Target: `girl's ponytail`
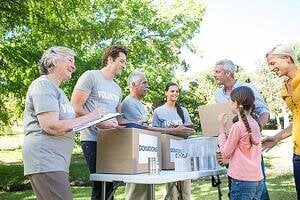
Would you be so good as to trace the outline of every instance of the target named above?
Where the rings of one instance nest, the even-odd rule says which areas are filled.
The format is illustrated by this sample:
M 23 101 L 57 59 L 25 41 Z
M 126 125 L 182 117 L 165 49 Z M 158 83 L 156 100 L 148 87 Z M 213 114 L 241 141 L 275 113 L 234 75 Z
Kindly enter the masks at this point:
M 252 147 L 252 145 L 256 145 L 259 143 L 255 141 L 253 137 L 251 128 L 247 119 L 247 117 L 245 113 L 244 109 L 242 105 L 240 105 L 239 109 L 240 115 L 244 124 L 249 135 L 249 142 Z

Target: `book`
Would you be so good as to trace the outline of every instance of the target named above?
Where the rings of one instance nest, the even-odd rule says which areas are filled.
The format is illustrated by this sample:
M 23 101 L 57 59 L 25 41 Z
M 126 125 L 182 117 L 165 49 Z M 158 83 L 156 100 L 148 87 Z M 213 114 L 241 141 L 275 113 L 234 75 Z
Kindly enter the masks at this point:
M 90 127 L 101 122 L 106 121 L 112 118 L 114 118 L 118 116 L 120 116 L 123 114 L 121 113 L 110 113 L 106 114 L 100 118 L 89 122 L 85 124 L 74 127 L 73 127 L 72 131 L 76 132 Z

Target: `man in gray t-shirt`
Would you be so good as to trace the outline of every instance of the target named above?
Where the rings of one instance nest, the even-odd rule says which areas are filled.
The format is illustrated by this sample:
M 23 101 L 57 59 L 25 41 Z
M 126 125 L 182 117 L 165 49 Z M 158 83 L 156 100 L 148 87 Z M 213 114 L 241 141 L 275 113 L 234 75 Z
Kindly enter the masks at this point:
M 141 100 L 142 99 L 138 99 L 130 94 L 123 100 L 121 108 L 121 112 L 123 113 L 123 118 L 126 120 L 123 122 L 127 123 L 130 122 L 142 124 L 144 122 L 146 122 L 148 118 L 147 115 L 144 105 Z
M 125 68 L 126 64 L 127 48 L 122 46 L 111 46 L 104 51 L 102 62 L 102 68 L 99 70 L 90 70 L 83 73 L 76 84 L 72 95 L 71 102 L 77 115 L 82 116 L 98 107 L 105 109 L 106 113 L 117 112 L 120 110 L 120 105 L 122 94 L 121 89 L 114 80 L 115 76 L 121 74 Z M 119 126 L 117 120 L 113 119 L 99 124 L 97 128 L 93 127 L 81 131 L 81 144 L 85 158 L 89 168 L 90 173 L 96 173 L 96 154 L 97 144 L 96 140 L 99 129 L 114 128 L 118 128 Z M 101 189 L 101 183 L 97 182 L 93 182 L 92 191 L 92 199 L 100 199 L 103 191 Z M 113 183 L 106 183 L 106 199 L 113 199 Z
M 136 123 L 142 125 L 144 124 L 147 125 L 147 120 L 148 120 L 146 111 L 142 102 L 143 97 L 145 96 L 148 89 L 148 83 L 144 73 L 136 71 L 130 74 L 128 78 L 128 85 L 130 90 L 130 94 L 123 100 L 121 108 L 121 112 L 123 113 L 123 123 Z M 147 198 L 147 184 L 126 184 L 126 200 L 137 199 L 142 200 Z

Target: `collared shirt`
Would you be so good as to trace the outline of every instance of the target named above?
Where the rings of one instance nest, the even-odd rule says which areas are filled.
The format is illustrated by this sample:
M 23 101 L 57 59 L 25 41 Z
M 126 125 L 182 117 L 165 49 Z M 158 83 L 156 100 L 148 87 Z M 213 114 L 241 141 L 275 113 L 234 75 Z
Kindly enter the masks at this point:
M 298 67 L 296 76 L 291 80 L 291 79 L 286 80 L 284 81 L 284 85 L 282 89 L 282 97 L 283 99 L 286 103 L 289 109 L 291 110 L 293 118 L 292 122 L 293 124 L 292 133 L 292 137 L 294 145 L 294 153 L 299 156 L 300 156 L 300 67 Z
M 238 87 L 242 86 L 246 86 L 250 88 L 251 88 L 254 93 L 255 99 L 255 103 L 254 101 L 255 106 L 254 113 L 258 116 L 259 116 L 263 113 L 269 113 L 269 111 L 267 105 L 263 99 L 259 92 L 253 84 L 244 82 L 242 81 L 236 80 L 232 88 L 232 90 Z M 228 96 L 224 87 L 217 89 L 215 95 L 215 101 L 218 103 L 222 103 L 229 102 L 230 97 L 229 94 Z

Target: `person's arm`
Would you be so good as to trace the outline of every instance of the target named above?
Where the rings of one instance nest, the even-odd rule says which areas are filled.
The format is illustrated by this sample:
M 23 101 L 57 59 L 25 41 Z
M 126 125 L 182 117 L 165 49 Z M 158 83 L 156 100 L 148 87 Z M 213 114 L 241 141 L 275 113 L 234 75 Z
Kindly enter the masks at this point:
M 292 125 L 291 123 L 288 127 L 280 131 L 280 132 L 273 136 L 269 136 L 263 139 L 262 142 L 262 150 L 267 152 L 275 146 L 276 146 L 279 141 L 284 139 L 290 136 L 291 136 L 292 132 Z
M 84 105 L 86 102 L 90 94 L 91 93 L 82 90 L 76 89 L 74 89 L 71 99 L 71 103 L 77 116 L 81 116 L 85 115 L 89 113 L 88 111 L 84 109 Z
M 76 126 L 82 125 L 90 121 L 100 118 L 103 113 L 102 109 L 97 109 L 92 112 L 84 116 L 72 119 L 66 120 L 60 120 L 59 117 L 59 113 L 57 112 L 46 112 L 38 114 L 37 117 L 40 125 L 43 130 L 50 135 L 59 136 L 59 135 L 63 135 L 70 131 Z
M 185 121 L 183 125 L 184 126 L 191 128 L 193 128 L 193 122 L 192 122 L 189 114 L 187 109 L 183 107 L 182 108 L 184 115 L 184 117 Z
M 120 103 L 117 105 L 116 112 L 119 112 L 120 114 L 121 110 L 121 103 Z
M 176 136 L 186 137 L 190 135 L 195 132 L 195 130 L 191 128 L 186 127 L 182 125 L 175 127 L 162 128 L 161 122 L 158 115 L 157 110 L 154 110 L 152 124 L 154 126 L 149 126 L 148 129 L 154 131 L 160 132 L 166 134 L 170 134 Z
M 260 114 L 259 117 L 259 122 L 262 128 L 269 120 L 270 114 L 268 112 L 264 112 Z
M 240 129 L 236 126 L 233 125 L 228 134 L 228 136 L 224 133 L 226 132 L 220 132 L 218 138 L 219 147 L 222 155 L 225 157 L 223 158 L 230 158 L 234 152 L 238 145 L 240 137 Z
M 90 93 L 87 92 L 82 90 L 76 89 L 74 89 L 71 99 L 71 103 L 74 109 L 77 116 L 81 116 L 85 115 L 89 113 L 90 112 L 84 109 L 84 105 L 90 94 Z M 117 122 L 116 124 L 116 120 L 110 120 L 97 124 L 97 127 L 104 129 L 119 128 L 120 128 L 118 124 Z M 104 112 L 105 114 L 105 108 L 101 108 Z
M 190 135 L 195 132 L 195 130 L 191 128 L 190 128 L 180 125 L 180 126 L 173 128 L 164 128 L 148 126 L 148 130 L 160 132 L 163 134 L 168 134 L 176 136 L 183 136 L 185 137 Z

